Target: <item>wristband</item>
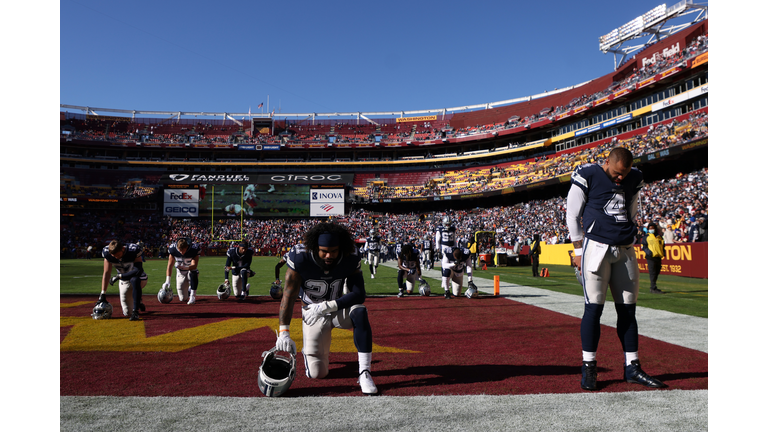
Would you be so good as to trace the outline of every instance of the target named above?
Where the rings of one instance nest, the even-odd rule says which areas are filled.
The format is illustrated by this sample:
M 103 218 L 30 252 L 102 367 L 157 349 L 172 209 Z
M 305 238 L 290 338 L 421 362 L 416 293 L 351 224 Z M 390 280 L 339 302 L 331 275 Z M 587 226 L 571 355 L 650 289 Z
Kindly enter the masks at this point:
M 574 251 L 574 256 L 582 256 L 583 249 L 581 248 L 575 248 Z
M 280 333 L 285 332 L 289 332 L 290 325 L 280 325 L 279 327 L 279 331 Z
M 170 276 L 166 276 L 166 279 L 165 283 L 170 284 Z

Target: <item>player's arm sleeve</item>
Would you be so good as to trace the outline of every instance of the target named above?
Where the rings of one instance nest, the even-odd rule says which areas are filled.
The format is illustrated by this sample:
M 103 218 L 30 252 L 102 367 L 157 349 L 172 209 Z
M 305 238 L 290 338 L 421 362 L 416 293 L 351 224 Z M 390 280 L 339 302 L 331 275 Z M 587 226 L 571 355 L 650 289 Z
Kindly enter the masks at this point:
M 107 259 L 104 259 L 103 273 L 102 280 L 101 288 L 101 292 L 106 292 L 109 281 L 111 277 L 112 265 Z
M 348 308 L 357 304 L 363 304 L 366 297 L 366 293 L 364 285 L 364 280 L 362 272 L 358 270 L 355 273 L 348 277 L 346 282 L 349 290 L 349 292 L 335 301 L 339 310 Z
M 586 196 L 584 190 L 576 185 L 572 185 L 567 196 L 566 211 L 566 222 L 569 232 L 570 237 L 572 242 L 583 240 L 584 236 L 583 230 L 581 226 L 581 220 L 586 201 Z
M 636 222 L 639 208 L 639 201 L 640 191 L 634 194 L 632 198 L 628 209 L 629 215 L 631 221 Z M 638 187 L 642 187 L 642 184 Z

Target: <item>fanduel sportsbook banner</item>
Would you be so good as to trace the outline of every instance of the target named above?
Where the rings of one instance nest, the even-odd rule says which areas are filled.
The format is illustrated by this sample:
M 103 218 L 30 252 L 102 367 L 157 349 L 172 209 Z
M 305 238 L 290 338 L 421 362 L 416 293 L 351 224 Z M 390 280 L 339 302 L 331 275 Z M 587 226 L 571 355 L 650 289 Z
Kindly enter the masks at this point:
M 311 189 L 310 194 L 310 216 L 313 217 L 338 216 L 344 216 L 344 189 Z
M 166 189 L 164 192 L 164 198 L 163 213 L 165 216 L 178 217 L 198 217 L 199 209 L 199 189 Z
M 173 174 L 167 174 L 162 178 L 161 182 L 168 185 L 179 184 L 300 184 L 306 184 L 310 185 L 317 184 L 336 184 L 338 185 L 347 184 L 351 185 L 354 179 L 354 174 L 313 173 L 309 174 L 294 173 L 272 174 L 245 173 L 241 174 L 220 174 L 216 173 L 208 174 L 182 173 L 177 173 Z

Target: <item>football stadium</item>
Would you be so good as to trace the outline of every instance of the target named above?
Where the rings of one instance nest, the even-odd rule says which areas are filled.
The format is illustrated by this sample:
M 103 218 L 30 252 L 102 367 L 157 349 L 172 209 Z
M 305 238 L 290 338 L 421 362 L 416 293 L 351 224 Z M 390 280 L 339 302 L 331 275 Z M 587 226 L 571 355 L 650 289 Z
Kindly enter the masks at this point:
M 544 93 L 500 96 L 499 101 L 449 108 L 362 112 L 277 112 L 263 109 L 201 112 L 85 106 L 60 101 L 60 430 L 257 430 L 273 428 L 319 431 L 344 430 L 656 430 L 697 431 L 709 429 L 708 270 L 708 6 L 687 1 L 656 7 L 637 17 L 615 16 L 614 31 L 596 36 L 601 51 L 614 59 L 604 75 Z

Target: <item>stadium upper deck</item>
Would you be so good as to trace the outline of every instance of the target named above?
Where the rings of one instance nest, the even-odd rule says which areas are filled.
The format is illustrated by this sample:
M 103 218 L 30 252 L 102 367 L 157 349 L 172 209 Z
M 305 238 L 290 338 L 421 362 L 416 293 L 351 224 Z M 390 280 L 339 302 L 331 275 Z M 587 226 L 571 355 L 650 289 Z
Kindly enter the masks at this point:
M 61 113 L 61 174 L 80 185 L 116 185 L 139 178 L 148 184 L 157 183 L 163 174 L 180 170 L 226 172 L 253 169 L 276 172 L 289 170 L 299 172 L 327 170 L 355 172 L 355 193 L 364 199 L 371 199 L 373 190 L 365 189 L 376 179 L 383 179 L 386 186 L 413 186 L 421 188 L 448 172 L 471 168 L 495 170 L 494 184 L 501 187 L 529 183 L 535 176 L 502 176 L 514 164 L 544 161 L 549 172 L 561 171 L 565 165 L 557 165 L 557 161 L 573 159 L 568 154 L 583 154 L 593 148 L 647 134 L 654 125 L 680 123 L 692 115 L 699 116 L 707 111 L 708 75 L 708 21 L 703 21 L 644 50 L 613 73 L 563 91 L 513 104 L 474 111 L 427 116 L 380 119 L 328 120 L 293 120 L 273 118 L 236 121 L 231 114 L 229 120 L 197 120 L 176 118 L 142 119 Z M 446 189 L 436 186 L 437 193 L 476 193 L 477 187 Z M 457 186 L 467 182 L 453 180 L 449 174 L 447 182 Z

